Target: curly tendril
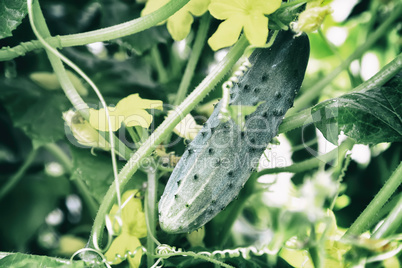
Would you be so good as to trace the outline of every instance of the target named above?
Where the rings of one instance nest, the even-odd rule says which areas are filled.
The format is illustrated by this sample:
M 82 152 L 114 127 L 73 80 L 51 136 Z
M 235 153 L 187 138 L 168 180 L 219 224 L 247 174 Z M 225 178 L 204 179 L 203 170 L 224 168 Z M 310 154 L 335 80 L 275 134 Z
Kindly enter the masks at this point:
M 242 64 L 227 81 L 223 83 L 222 87 L 223 93 L 222 100 L 222 104 L 218 118 L 222 121 L 227 121 L 230 119 L 230 115 L 228 109 L 229 102 L 230 98 L 230 90 L 233 88 L 234 84 L 238 83 L 240 78 L 243 77 L 246 72 L 250 69 L 252 65 L 249 61 L 247 57 L 246 59 Z

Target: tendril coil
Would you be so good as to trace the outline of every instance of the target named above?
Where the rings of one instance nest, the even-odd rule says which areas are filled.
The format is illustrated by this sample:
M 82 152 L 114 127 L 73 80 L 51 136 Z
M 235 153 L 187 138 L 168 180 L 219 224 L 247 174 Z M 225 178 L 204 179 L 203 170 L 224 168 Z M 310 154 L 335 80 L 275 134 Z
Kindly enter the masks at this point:
M 242 64 L 227 81 L 223 83 L 222 88 L 223 92 L 221 109 L 219 114 L 218 117 L 221 121 L 227 121 L 230 119 L 230 115 L 228 109 L 229 102 L 230 98 L 230 90 L 233 88 L 234 84 L 238 83 L 240 78 L 243 77 L 246 72 L 250 69 L 252 65 L 248 59 L 247 57 L 246 59 Z
M 133 251 L 126 251 L 124 255 L 116 254 L 114 259 L 112 261 L 108 261 L 109 264 L 119 263 L 125 260 L 129 257 L 134 258 L 138 251 L 142 250 L 142 254 L 145 254 L 147 250 L 146 249 L 145 247 L 141 246 L 139 247 L 138 247 Z
M 258 249 L 254 246 L 245 247 L 241 247 L 233 249 L 216 250 L 212 252 L 203 251 L 201 252 L 185 251 L 181 248 L 177 248 L 166 244 L 160 244 L 155 250 L 156 255 L 160 258 L 154 265 L 153 268 L 159 268 L 163 267 L 163 259 L 166 259 L 174 255 L 191 256 L 195 258 L 199 256 L 207 257 L 208 260 L 212 262 L 219 262 L 218 259 L 222 259 L 227 257 L 231 258 L 240 257 L 240 256 L 245 259 L 249 259 L 251 253 L 257 256 L 261 256 L 265 254 L 274 254 L 277 252 L 273 252 L 266 248 Z M 142 254 L 146 254 L 147 250 L 145 247 L 141 246 L 132 251 L 126 251 L 125 255 L 116 254 L 114 259 L 108 262 L 105 257 L 101 254 L 95 250 L 91 250 L 96 252 L 102 257 L 102 261 L 87 261 L 88 264 L 104 264 L 108 266 L 126 260 L 130 257 L 134 258 L 138 251 L 142 250 Z M 226 267 L 232 267 L 232 266 L 222 263 Z M 162 265 L 158 265 L 160 261 Z M 89 250 L 91 249 L 84 249 Z M 75 253 L 78 254 L 79 252 Z
M 210 256 L 214 257 L 218 257 L 222 258 L 226 257 L 226 253 L 230 258 L 240 257 L 241 256 L 245 259 L 250 259 L 250 253 L 252 253 L 257 256 L 261 256 L 265 254 L 276 254 L 276 252 L 271 251 L 267 248 L 258 249 L 254 246 L 250 246 L 248 247 L 241 247 L 233 249 L 216 250 L 212 252 Z M 209 252 L 200 252 L 197 254 L 203 254 Z

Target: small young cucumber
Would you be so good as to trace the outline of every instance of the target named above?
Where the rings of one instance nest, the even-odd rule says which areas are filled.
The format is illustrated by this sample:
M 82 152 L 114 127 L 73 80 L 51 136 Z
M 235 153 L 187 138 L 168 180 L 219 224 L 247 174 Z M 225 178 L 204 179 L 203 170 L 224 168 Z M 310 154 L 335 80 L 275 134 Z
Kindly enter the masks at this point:
M 231 97 L 229 105 L 238 105 L 255 106 L 260 103 L 256 111 L 246 117 L 244 126 L 240 127 L 232 119 L 223 123 L 218 117 L 222 102 L 218 104 L 212 114 L 196 137 L 190 144 L 172 173 L 159 203 L 159 220 L 162 229 L 169 233 L 177 233 L 190 232 L 201 227 L 227 206 L 238 194 L 254 169 L 258 164 L 261 155 L 273 137 L 277 135 L 278 128 L 286 112 L 291 107 L 303 80 L 309 56 L 309 42 L 307 36 L 294 37 L 291 32 L 279 32 L 273 44 L 270 48 L 255 49 L 249 59 L 251 67 L 231 89 Z

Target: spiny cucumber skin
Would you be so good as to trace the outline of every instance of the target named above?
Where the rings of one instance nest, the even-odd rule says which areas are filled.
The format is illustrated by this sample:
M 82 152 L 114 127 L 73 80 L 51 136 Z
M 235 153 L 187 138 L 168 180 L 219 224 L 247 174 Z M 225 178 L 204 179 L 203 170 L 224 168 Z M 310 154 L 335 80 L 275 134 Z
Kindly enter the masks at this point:
M 270 48 L 256 49 L 249 59 L 252 66 L 231 90 L 231 96 L 230 105 L 242 105 L 253 106 L 262 101 L 255 112 L 246 117 L 244 132 L 233 120 L 223 123 L 218 118 L 221 102 L 216 107 L 214 111 L 197 136 L 188 147 L 172 173 L 159 203 L 159 219 L 161 228 L 168 233 L 179 233 L 190 232 L 201 227 L 227 206 L 238 194 L 254 169 L 257 165 L 261 155 L 271 140 L 277 133 L 278 128 L 287 110 L 293 105 L 293 101 L 302 83 L 309 56 L 309 41 L 306 35 L 294 38 L 292 32 L 280 32 L 277 36 L 275 42 Z

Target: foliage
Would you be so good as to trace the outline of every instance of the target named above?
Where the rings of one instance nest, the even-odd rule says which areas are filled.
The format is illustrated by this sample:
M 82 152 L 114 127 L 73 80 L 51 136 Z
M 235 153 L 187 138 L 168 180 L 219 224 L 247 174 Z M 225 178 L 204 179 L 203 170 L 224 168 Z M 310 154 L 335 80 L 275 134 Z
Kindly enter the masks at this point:
M 7 37 L 12 36 L 12 31 L 14 30 L 21 24 L 22 20 L 27 14 L 26 1 L 22 0 L 12 1 L 14 0 L 5 0 L 0 3 L 0 39 Z
M 0 2 L 0 145 L 0 267 L 141 267 L 361 267 L 400 267 L 402 259 L 402 195 L 400 191 L 402 180 L 402 44 L 402 4 L 397 0 L 375 0 L 346 3 L 340 0 L 325 1 L 177 0 L 98 1 L 4 0 Z M 280 135 L 272 141 L 259 160 L 259 164 L 235 199 L 202 228 L 189 234 L 169 234 L 160 229 L 158 203 L 179 158 L 189 151 L 186 147 L 212 113 L 212 103 L 221 98 L 227 102 L 226 113 L 240 124 L 267 102 L 249 102 L 253 105 L 231 105 L 230 98 L 233 93 L 227 83 L 237 84 L 248 69 L 243 63 L 256 47 L 280 46 L 277 30 L 293 30 L 295 36 L 307 33 L 310 41 L 310 60 L 301 90 L 279 128 Z M 188 174 L 201 167 L 196 164 L 180 166 L 179 173 Z M 276 75 L 286 86 L 292 75 L 288 69 Z M 105 109 L 109 110 L 112 132 L 110 134 Z M 108 107 L 103 106 L 99 96 L 103 97 Z

